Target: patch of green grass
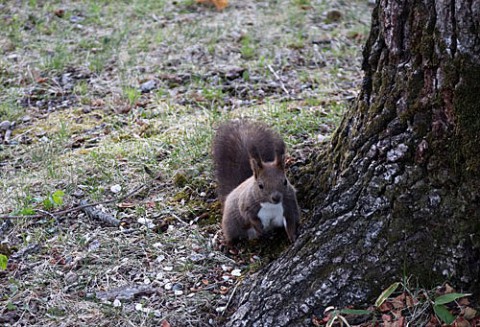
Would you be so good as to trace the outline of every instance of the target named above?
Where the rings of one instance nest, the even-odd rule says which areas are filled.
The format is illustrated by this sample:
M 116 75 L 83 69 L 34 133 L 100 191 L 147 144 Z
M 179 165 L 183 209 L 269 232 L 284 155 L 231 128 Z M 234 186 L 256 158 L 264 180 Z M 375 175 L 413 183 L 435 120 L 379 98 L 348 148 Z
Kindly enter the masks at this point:
M 96 1 L 90 1 L 90 2 L 87 8 L 87 23 L 92 24 L 100 24 L 102 19 L 102 6 Z
M 9 121 L 15 121 L 25 115 L 25 108 L 16 103 L 13 99 L 6 99 L 8 100 L 0 101 L 0 121 L 8 120 Z M 1 88 L 0 91 L 1 93 Z
M 290 48 L 297 49 L 301 49 L 305 48 L 305 45 L 306 39 L 303 32 L 301 31 L 299 31 L 288 40 L 287 46 Z
M 300 7 L 307 7 L 311 6 L 311 0 L 292 0 L 293 5 Z
M 206 87 L 202 89 L 202 94 L 205 98 L 207 100 L 211 102 L 221 102 L 224 96 L 221 85 L 219 85 L 217 86 Z
M 32 208 L 34 203 L 35 203 L 35 199 L 32 193 L 31 192 L 30 187 L 24 187 L 21 191 L 17 190 L 13 195 L 15 198 L 17 205 L 16 209 L 18 210 Z
M 13 46 L 17 47 L 21 46 L 22 42 L 22 34 L 21 32 L 23 23 L 20 18 L 18 14 L 15 14 L 10 17 L 4 21 L 3 31 Z
M 86 37 L 80 39 L 77 44 L 77 49 L 79 52 L 86 51 L 88 52 L 94 49 L 100 48 L 100 42 L 94 38 L 90 38 Z
M 136 102 L 140 99 L 141 93 L 137 88 L 129 87 L 125 87 L 123 90 L 123 94 L 125 98 L 131 106 L 135 105 Z
M 61 120 L 60 121 L 60 122 L 58 130 L 54 136 L 54 142 L 57 142 L 61 144 L 67 143 L 70 138 L 71 134 L 71 128 L 68 123 L 67 121 Z
M 355 25 L 349 28 L 345 33 L 346 37 L 350 39 L 355 39 L 359 41 L 357 42 L 363 43 L 364 41 L 368 35 L 369 31 L 369 27 L 366 25 L 361 24 L 359 25 Z
M 256 54 L 256 47 L 252 38 L 248 33 L 241 38 L 241 45 L 240 52 L 243 59 L 249 60 L 254 58 Z
M 98 48 L 93 51 L 88 52 L 87 57 L 89 65 L 89 69 L 97 73 L 101 73 L 106 67 L 109 61 L 113 60 L 118 53 L 121 46 L 128 33 L 128 29 L 120 27 L 120 29 L 114 33 L 108 36 L 101 37 L 97 40 L 95 44 L 98 44 Z
M 48 71 L 52 70 L 57 71 L 63 71 L 72 61 L 72 55 L 70 51 L 65 44 L 59 43 L 51 50 L 47 50 L 44 57 L 43 64 L 43 69 Z
M 154 14 L 159 15 L 163 12 L 165 4 L 165 0 L 149 1 L 151 0 L 136 0 L 133 9 L 135 14 L 139 17 L 146 17 L 146 16 Z
M 136 52 L 143 51 L 143 52 L 147 52 L 150 48 L 150 47 L 154 45 L 153 41 L 152 43 L 152 38 L 150 34 L 145 34 L 141 36 L 140 40 L 137 41 L 136 46 L 133 50 Z
M 88 82 L 84 80 L 79 80 L 74 86 L 73 93 L 76 95 L 80 97 L 85 97 L 88 95 L 89 91 L 89 87 Z
M 316 108 L 298 108 L 295 103 L 290 104 L 286 103 L 276 104 L 270 103 L 263 107 L 259 108 L 252 112 L 246 112 L 250 115 L 256 117 L 260 120 L 264 121 L 279 131 L 284 138 L 286 142 L 293 145 L 304 141 L 300 138 L 296 138 L 295 135 L 307 135 L 314 139 L 318 130 L 318 126 L 325 123 L 338 123 L 342 116 L 345 109 L 345 105 L 340 103 L 327 104 L 323 110 Z
M 293 30 L 300 30 L 304 28 L 305 28 L 305 24 L 307 17 L 306 18 L 307 13 L 306 11 L 298 8 L 293 7 L 295 8 L 292 8 L 288 11 L 286 19 L 289 27 Z

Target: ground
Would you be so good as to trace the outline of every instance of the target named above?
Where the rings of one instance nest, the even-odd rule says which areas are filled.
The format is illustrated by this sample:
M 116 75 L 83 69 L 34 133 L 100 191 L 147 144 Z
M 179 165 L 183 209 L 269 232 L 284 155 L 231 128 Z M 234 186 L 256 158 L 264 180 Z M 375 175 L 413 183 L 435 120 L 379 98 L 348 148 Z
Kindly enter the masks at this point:
M 348 105 L 355 97 L 361 81 L 360 52 L 368 32 L 371 8 L 367 1 L 279 0 L 232 0 L 222 12 L 215 7 L 186 0 L 172 1 L 6 1 L 0 5 L 0 233 L 0 254 L 9 258 L 6 270 L 0 269 L 0 322 L 4 325 L 72 326 L 87 325 L 116 326 L 221 326 L 229 311 L 230 300 L 243 276 L 254 272 L 288 245 L 281 235 L 262 243 L 243 245 L 230 252 L 223 247 L 220 229 L 220 205 L 216 199 L 210 154 L 210 141 L 217 123 L 231 118 L 244 117 L 265 121 L 282 134 L 289 148 L 289 164 L 293 173 L 298 170 L 310 149 L 324 145 Z M 81 200 L 99 204 L 90 208 L 107 213 L 118 220 L 119 226 L 97 220 L 76 209 Z

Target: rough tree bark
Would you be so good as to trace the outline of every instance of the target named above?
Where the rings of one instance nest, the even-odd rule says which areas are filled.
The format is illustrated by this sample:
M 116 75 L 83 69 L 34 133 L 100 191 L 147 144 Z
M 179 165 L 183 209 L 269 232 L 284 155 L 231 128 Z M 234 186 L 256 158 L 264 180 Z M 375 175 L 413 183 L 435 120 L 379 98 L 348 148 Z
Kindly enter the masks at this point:
M 320 154 L 312 163 L 315 174 L 308 177 L 314 181 L 306 187 L 315 214 L 313 220 L 296 242 L 284 255 L 245 283 L 236 301 L 236 310 L 227 326 L 311 326 L 311 315 L 322 316 L 325 306 L 367 303 L 392 282 L 401 280 L 402 276 L 414 276 L 427 288 L 449 279 L 458 290 L 471 290 L 479 297 L 480 283 L 480 0 L 379 0 L 373 12 L 371 32 L 364 51 L 364 82 L 355 105 L 346 115 L 327 152 Z

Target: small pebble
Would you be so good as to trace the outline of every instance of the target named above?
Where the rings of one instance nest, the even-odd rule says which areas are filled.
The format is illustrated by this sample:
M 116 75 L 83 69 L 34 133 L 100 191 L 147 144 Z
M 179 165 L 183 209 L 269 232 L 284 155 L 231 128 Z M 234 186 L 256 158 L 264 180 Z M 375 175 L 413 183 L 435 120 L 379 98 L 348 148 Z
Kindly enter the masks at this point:
M 225 306 L 220 307 L 216 308 L 216 312 L 221 313 L 225 311 L 227 307 Z
M 155 89 L 156 87 L 156 82 L 154 80 L 150 80 L 146 82 L 145 81 L 142 85 L 141 83 L 140 89 L 142 93 L 147 93 Z
M 78 189 L 74 191 L 72 195 L 77 198 L 80 198 L 84 196 L 85 194 L 86 193 L 82 190 Z
M 0 124 L 0 130 L 5 131 L 9 129 L 10 129 L 11 125 L 11 122 L 9 121 L 2 121 Z
M 72 272 L 68 272 L 65 277 L 65 282 L 68 284 L 72 284 L 78 280 L 78 275 L 76 273 Z
M 325 135 L 319 134 L 318 133 L 317 138 L 318 142 L 324 142 L 327 137 Z
M 76 16 L 77 15 L 72 15 L 70 18 L 70 22 L 74 23 L 78 23 L 82 22 L 85 18 L 84 17 Z

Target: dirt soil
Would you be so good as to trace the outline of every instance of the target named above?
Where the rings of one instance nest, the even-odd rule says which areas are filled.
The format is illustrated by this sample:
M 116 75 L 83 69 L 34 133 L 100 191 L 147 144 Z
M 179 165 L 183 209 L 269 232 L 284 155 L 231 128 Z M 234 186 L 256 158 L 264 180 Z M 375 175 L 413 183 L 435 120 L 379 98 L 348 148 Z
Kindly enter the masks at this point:
M 216 125 L 225 119 L 247 117 L 266 121 L 283 135 L 290 149 L 290 166 L 297 175 L 308 153 L 325 144 L 348 105 L 355 97 L 361 81 L 360 63 L 361 47 L 368 33 L 371 7 L 367 1 L 280 0 L 232 0 L 222 12 L 213 6 L 189 0 L 79 1 L 53 1 L 32 0 L 0 2 L 0 203 L 0 325 L 10 326 L 221 326 L 232 311 L 230 300 L 245 275 L 254 273 L 288 246 L 284 235 L 274 235 L 265 240 L 227 249 L 222 245 L 220 205 L 216 199 L 210 154 L 210 141 Z M 77 208 L 81 203 L 96 204 L 85 209 Z M 2 258 L 9 258 L 6 267 L 2 267 Z

